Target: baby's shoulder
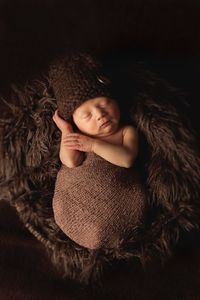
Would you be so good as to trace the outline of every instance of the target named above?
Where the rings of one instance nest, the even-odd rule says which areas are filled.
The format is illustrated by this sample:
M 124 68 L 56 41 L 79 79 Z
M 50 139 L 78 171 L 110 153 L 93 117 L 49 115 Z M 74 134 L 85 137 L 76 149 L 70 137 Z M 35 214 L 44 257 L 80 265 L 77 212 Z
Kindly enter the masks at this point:
M 125 125 L 127 126 L 123 126 L 122 129 L 122 134 L 123 136 L 128 133 L 131 134 L 136 134 L 137 132 L 136 126 L 135 128 L 133 125 Z

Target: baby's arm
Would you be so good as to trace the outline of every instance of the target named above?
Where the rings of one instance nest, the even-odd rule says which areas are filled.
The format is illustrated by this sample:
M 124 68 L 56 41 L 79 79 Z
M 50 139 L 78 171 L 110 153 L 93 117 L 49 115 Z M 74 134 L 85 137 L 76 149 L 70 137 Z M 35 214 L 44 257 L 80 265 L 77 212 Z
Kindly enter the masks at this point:
M 99 139 L 87 136 L 80 133 L 72 133 L 66 134 L 65 146 L 67 149 L 76 150 L 87 152 L 93 152 L 100 156 L 106 160 L 116 165 L 127 168 L 130 168 L 133 164 L 137 156 L 138 150 L 138 134 L 136 128 L 130 126 L 126 126 L 123 131 L 123 145 L 118 145 Z
M 137 156 L 138 152 L 138 134 L 137 129 L 131 126 L 127 126 L 124 128 L 123 135 L 123 144 L 121 145 L 112 144 L 108 142 L 99 139 L 95 139 L 95 141 L 93 145 L 93 152 L 110 162 L 116 165 L 127 168 L 130 168 L 133 164 Z
M 66 147 L 66 143 L 67 135 L 74 132 L 73 131 L 71 124 L 59 117 L 58 112 L 56 109 L 53 119 L 54 121 L 58 127 L 61 131 L 61 135 L 60 150 L 59 154 L 61 162 L 66 166 L 70 168 L 76 167 L 77 166 L 81 164 L 84 159 L 84 153 L 77 150 L 73 150 L 69 149 Z

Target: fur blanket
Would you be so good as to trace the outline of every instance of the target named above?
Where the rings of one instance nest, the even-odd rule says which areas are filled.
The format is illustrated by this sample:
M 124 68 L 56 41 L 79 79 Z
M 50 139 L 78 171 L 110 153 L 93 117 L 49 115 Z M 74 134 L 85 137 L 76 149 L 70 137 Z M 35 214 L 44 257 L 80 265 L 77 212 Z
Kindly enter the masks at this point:
M 197 137 L 184 114 L 184 104 L 177 104 L 178 99 L 182 99 L 182 94 L 177 90 L 151 72 L 143 70 L 138 66 L 134 66 L 131 72 L 132 79 L 137 88 L 137 92 L 128 99 L 127 106 L 131 122 L 138 128 L 141 138 L 141 153 L 138 162 L 148 194 L 149 213 L 147 223 L 140 227 L 134 234 L 134 241 L 130 235 L 120 249 L 112 250 L 108 249 L 90 250 L 78 246 L 63 233 L 54 221 L 52 207 L 52 199 L 56 176 L 60 167 L 60 163 L 58 154 L 60 137 L 59 131 L 52 122 L 52 116 L 56 108 L 56 101 L 49 83 L 48 76 L 44 76 L 40 79 L 29 82 L 23 86 L 12 86 L 10 95 L 5 97 L 2 95 L 1 100 L 7 109 L 6 116 L 0 119 L 0 153 L 1 165 L 0 169 L 1 187 L 1 199 L 7 200 L 15 206 L 23 223 L 45 246 L 53 262 L 62 277 L 69 277 L 80 282 L 87 283 L 100 279 L 104 267 L 118 261 L 127 261 L 132 264 L 140 262 L 143 267 L 155 261 L 162 263 L 171 255 L 177 242 L 186 235 L 199 229 L 200 218 L 200 208 L 199 201 L 200 185 L 199 150 L 197 144 Z

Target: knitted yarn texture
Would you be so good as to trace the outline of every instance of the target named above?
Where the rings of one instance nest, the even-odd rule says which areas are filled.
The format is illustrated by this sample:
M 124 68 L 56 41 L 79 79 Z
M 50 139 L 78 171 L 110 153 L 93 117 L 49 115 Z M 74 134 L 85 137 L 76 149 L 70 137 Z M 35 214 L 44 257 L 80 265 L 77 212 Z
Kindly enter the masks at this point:
M 111 97 L 111 82 L 109 78 L 104 74 L 103 69 L 101 63 L 97 59 L 90 55 L 86 53 L 78 53 L 65 56 L 64 58 L 60 58 L 53 62 L 50 67 L 49 73 L 50 77 L 50 81 L 52 85 L 57 102 L 58 110 L 59 115 L 64 119 L 71 122 L 72 120 L 72 115 L 75 109 L 85 101 L 99 96 Z
M 134 167 L 128 169 L 114 165 L 93 153 L 88 153 L 86 158 L 82 165 L 75 168 L 69 168 L 63 165 L 57 175 L 54 197 L 53 198 L 53 206 L 55 221 L 65 234 L 78 244 L 87 248 L 93 249 L 104 248 L 119 248 L 122 242 L 140 222 L 144 221 L 146 208 L 145 199 L 145 190 L 141 184 L 136 171 Z

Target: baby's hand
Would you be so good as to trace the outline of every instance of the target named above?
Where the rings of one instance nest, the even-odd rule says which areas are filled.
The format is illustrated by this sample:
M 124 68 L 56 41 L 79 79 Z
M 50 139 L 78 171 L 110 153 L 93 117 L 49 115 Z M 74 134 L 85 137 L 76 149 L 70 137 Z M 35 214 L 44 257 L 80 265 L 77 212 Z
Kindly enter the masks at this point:
M 73 133 L 73 130 L 72 125 L 68 122 L 64 120 L 58 115 L 58 111 L 56 110 L 54 114 L 53 119 L 56 124 L 61 131 L 63 133 L 61 134 L 60 149 L 59 156 L 62 163 L 64 165 L 71 168 L 72 167 L 74 167 L 80 165 L 84 159 L 84 153 L 82 153 L 76 150 L 71 150 L 65 145 L 67 138 L 68 134 Z
M 73 133 L 73 129 L 71 124 L 68 122 L 62 119 L 58 114 L 58 110 L 56 110 L 53 116 L 53 120 L 56 124 L 59 129 L 60 129 L 62 133 L 66 134 L 71 133 Z
M 63 139 L 63 144 L 69 149 L 77 150 L 85 152 L 93 152 L 93 147 L 95 140 L 94 138 L 91 138 L 85 135 L 77 133 L 66 134 L 64 141 Z

